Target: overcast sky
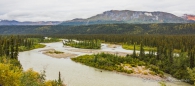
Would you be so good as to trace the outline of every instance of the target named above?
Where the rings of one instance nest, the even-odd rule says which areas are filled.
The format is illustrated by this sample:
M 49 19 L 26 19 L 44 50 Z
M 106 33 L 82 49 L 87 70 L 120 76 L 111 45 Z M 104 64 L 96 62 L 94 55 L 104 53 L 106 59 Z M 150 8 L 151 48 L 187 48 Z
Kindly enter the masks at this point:
M 70 20 L 76 18 L 86 18 L 105 12 L 103 11 L 114 10 L 125 10 L 144 11 L 151 11 L 149 12 L 156 11 L 160 11 L 172 13 L 178 16 L 182 16 L 184 14 L 195 14 L 195 4 L 194 6 L 195 0 L 0 0 L 0 19 L 3 20 L 8 20 L 29 21 L 61 21 Z

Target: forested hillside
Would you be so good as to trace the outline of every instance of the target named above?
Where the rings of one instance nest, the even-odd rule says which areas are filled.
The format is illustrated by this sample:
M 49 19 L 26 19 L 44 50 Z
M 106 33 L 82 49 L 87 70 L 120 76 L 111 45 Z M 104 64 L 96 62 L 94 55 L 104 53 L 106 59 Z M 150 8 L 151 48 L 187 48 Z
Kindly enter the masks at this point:
M 0 26 L 0 34 L 48 34 L 52 35 L 55 34 L 194 34 L 195 32 L 195 24 L 106 24 L 102 25 L 95 25 L 77 26 L 65 26 L 61 25 L 53 26 Z

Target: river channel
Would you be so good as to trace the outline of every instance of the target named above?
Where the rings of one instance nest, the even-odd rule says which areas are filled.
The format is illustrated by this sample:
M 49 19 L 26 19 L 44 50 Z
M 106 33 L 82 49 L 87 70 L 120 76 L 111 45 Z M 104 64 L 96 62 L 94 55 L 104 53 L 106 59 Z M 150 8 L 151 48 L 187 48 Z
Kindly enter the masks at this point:
M 19 57 L 18 58 L 20 61 L 24 70 L 28 70 L 30 68 L 38 72 L 45 70 L 46 72 L 46 79 L 51 80 L 58 79 L 58 74 L 60 70 L 62 78 L 62 79 L 64 83 L 68 86 L 160 86 L 159 81 L 151 80 L 138 77 L 134 76 L 130 76 L 120 73 L 98 69 L 81 64 L 73 61 L 69 58 L 55 58 L 42 54 L 41 50 L 49 49 L 53 49 L 57 50 L 74 54 L 80 55 L 91 54 L 86 52 L 84 53 L 71 51 L 71 49 L 75 49 L 76 48 L 68 47 L 63 47 L 62 43 L 60 42 L 56 42 L 54 43 L 45 43 L 46 47 L 44 48 L 36 49 L 19 53 Z M 125 50 L 120 46 L 119 46 L 115 48 L 111 48 L 107 47 L 107 44 L 102 44 L 102 48 L 98 51 L 107 51 L 116 53 L 121 52 L 128 53 L 132 53 L 132 51 L 130 50 Z M 172 82 L 165 82 L 167 86 L 192 86 L 188 84 L 174 79 L 174 81 Z

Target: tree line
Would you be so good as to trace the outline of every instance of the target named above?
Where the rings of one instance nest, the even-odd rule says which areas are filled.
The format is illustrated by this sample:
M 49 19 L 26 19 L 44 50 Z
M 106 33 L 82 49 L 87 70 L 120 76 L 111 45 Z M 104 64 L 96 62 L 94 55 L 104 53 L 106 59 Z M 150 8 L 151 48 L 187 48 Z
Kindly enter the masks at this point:
M 74 34 L 170 34 L 194 34 L 195 32 L 195 24 L 193 23 L 185 23 L 183 24 L 179 23 L 175 23 L 151 24 L 127 24 L 124 23 L 120 24 L 106 24 L 90 25 L 74 26 L 60 25 L 56 25 L 50 26 L 52 25 L 40 26 L 0 26 L 0 34 L 21 34 L 19 35 L 26 34 L 41 34 L 46 36 L 47 35 L 55 35 Z
M 22 46 L 27 47 L 25 48 L 30 49 L 34 44 L 33 40 L 30 40 L 30 39 L 18 36 L 7 36 L 3 37 L 5 36 L 0 36 L 0 57 L 2 56 L 6 56 L 11 58 L 12 59 L 17 59 L 17 57 L 21 47 Z
M 94 40 L 96 39 L 92 40 L 88 40 L 76 41 L 72 40 L 74 39 L 70 39 L 67 41 L 63 41 L 64 46 L 65 45 L 70 46 L 77 48 L 90 49 L 100 49 L 101 48 L 101 44 L 100 40 Z

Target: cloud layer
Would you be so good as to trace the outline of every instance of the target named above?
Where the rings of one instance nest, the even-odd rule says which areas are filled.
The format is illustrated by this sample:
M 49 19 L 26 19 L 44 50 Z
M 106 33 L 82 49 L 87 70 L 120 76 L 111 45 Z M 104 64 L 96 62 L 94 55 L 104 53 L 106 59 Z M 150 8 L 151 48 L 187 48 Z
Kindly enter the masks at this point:
M 180 16 L 184 14 L 195 14 L 195 4 L 194 6 L 195 0 L 1 0 L 0 3 L 0 19 L 4 20 L 8 20 L 29 21 L 61 21 L 70 20 L 76 18 L 87 18 L 101 13 L 105 11 L 112 10 L 125 10 L 146 11 L 162 11 L 172 13 L 176 15 Z

